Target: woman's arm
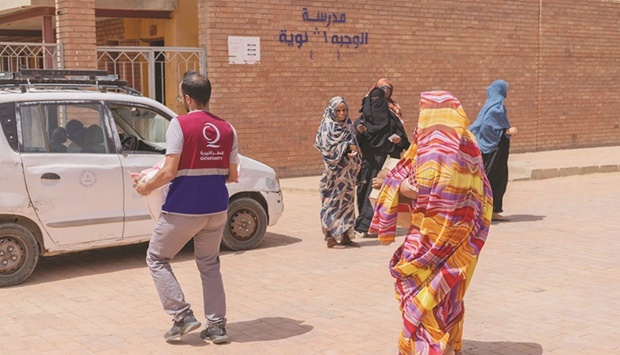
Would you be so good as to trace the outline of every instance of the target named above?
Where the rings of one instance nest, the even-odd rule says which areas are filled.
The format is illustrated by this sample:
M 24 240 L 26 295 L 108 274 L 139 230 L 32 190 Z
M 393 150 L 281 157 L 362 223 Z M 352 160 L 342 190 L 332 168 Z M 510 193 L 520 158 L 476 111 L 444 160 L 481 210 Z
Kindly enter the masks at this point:
M 405 197 L 410 198 L 408 199 L 416 200 L 418 196 L 418 188 L 410 183 L 408 177 L 401 182 L 399 189 L 399 193 Z

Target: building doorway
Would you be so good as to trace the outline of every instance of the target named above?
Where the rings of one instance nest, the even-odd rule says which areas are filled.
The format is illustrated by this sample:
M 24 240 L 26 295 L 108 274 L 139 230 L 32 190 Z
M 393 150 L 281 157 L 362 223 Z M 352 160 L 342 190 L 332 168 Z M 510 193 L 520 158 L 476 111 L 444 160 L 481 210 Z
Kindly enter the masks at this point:
M 155 69 L 154 67 L 155 83 L 155 100 L 167 106 L 165 83 L 165 66 L 166 62 L 165 53 L 166 52 L 154 50 L 154 61 Z M 150 47 L 164 47 L 164 39 L 150 41 Z

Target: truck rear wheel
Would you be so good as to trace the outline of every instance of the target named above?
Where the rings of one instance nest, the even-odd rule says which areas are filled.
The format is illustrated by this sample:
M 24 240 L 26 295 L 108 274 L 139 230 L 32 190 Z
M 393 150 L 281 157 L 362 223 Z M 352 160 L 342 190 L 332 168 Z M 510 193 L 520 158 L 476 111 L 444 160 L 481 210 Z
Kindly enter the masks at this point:
M 31 232 L 19 224 L 11 223 L 0 224 L 0 287 L 6 287 L 22 283 L 31 275 L 35 268 L 39 257 L 39 249 L 37 241 Z

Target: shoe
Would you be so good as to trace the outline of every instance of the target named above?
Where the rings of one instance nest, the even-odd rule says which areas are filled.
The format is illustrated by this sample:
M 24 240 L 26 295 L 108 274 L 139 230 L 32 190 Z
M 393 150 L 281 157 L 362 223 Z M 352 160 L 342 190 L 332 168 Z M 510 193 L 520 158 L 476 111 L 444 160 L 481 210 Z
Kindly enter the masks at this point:
M 344 249 L 345 247 L 339 243 L 337 241 L 334 237 L 328 237 L 325 239 L 326 241 L 327 248 L 332 249 Z
M 183 335 L 188 333 L 200 327 L 201 323 L 194 317 L 192 310 L 189 310 L 187 314 L 181 321 L 175 322 L 171 329 L 164 334 L 164 339 L 169 340 L 176 339 Z
M 211 340 L 215 344 L 220 344 L 229 342 L 229 338 L 226 333 L 225 323 L 210 325 L 200 333 L 201 338 L 207 340 Z

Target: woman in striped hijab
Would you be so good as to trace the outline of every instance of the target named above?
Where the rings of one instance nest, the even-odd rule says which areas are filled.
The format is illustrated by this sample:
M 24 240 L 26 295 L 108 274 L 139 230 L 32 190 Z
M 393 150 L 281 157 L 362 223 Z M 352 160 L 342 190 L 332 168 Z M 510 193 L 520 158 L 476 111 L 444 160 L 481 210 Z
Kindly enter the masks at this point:
M 357 177 L 361 163 L 361 155 L 352 122 L 348 113 L 348 106 L 342 97 L 338 96 L 331 99 L 325 110 L 313 145 L 320 151 L 324 161 L 325 167 L 320 183 L 320 191 L 322 206 L 320 217 L 325 240 L 328 248 L 341 249 L 347 246 L 359 247 L 358 243 L 352 241 L 355 221 L 355 207 L 354 200 Z
M 386 244 L 394 242 L 397 213 L 403 209 L 398 206 L 405 196 L 411 210 L 411 223 L 403 243 L 395 252 L 390 263 L 390 271 L 395 280 L 395 290 L 402 314 L 403 326 L 399 340 L 399 353 L 404 354 L 457 354 L 461 353 L 464 312 L 463 299 L 488 233 L 492 212 L 492 193 L 485 174 L 481 154 L 474 136 L 467 128 L 469 121 L 458 99 L 446 91 L 434 91 L 421 93 L 420 116 L 412 144 L 396 167 L 388 173 L 377 202 L 371 229 L 379 234 L 379 240 Z

